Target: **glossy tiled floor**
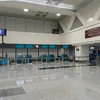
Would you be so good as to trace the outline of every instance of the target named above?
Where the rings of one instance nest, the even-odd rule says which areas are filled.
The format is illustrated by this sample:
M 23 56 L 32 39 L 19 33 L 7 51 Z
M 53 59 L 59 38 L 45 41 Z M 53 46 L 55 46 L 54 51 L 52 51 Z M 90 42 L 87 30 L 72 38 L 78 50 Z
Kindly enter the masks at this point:
M 77 63 L 65 62 L 58 62 L 54 63 L 48 63 L 50 64 L 42 63 L 38 63 L 22 65 L 3 66 L 0 66 L 0 90 L 10 89 L 20 87 L 24 88 L 25 94 L 16 95 L 4 97 L 0 97 L 0 100 L 100 100 L 100 67 L 98 66 L 87 66 L 89 65 L 85 63 L 81 64 Z M 55 67 L 64 65 L 62 66 L 68 65 L 73 66 L 74 64 L 77 66 L 75 67 L 65 68 L 53 69 L 43 70 L 39 70 L 38 68 L 55 66 Z M 14 93 L 14 90 L 13 91 Z

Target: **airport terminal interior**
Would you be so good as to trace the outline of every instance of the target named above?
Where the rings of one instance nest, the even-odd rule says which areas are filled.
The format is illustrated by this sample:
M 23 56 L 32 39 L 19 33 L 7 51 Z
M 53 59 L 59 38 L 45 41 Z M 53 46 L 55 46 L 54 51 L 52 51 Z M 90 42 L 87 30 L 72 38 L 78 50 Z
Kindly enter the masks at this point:
M 100 0 L 0 0 L 0 100 L 100 100 Z

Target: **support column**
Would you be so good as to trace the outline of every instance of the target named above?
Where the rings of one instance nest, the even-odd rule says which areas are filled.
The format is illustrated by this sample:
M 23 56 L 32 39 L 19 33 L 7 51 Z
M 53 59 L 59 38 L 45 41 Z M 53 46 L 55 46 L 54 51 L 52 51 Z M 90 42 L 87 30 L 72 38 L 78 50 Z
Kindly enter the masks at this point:
M 85 61 L 89 59 L 88 55 L 89 57 L 89 45 L 78 45 L 80 46 L 75 46 L 75 60 L 81 61 Z

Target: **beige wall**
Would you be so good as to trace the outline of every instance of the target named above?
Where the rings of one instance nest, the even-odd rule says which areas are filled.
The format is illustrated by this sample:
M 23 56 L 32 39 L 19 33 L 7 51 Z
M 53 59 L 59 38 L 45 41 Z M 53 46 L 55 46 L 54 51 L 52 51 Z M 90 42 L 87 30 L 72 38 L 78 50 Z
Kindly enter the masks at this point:
M 26 32 L 22 32 L 8 31 L 7 34 L 8 35 L 4 37 L 4 42 L 7 43 L 15 43 L 16 45 L 16 43 L 31 44 L 61 44 L 61 42 L 60 35 L 54 34 L 49 34 L 45 33 L 47 34 L 43 33 L 45 34 L 39 33 L 34 33 Z M 0 38 L 0 43 L 1 41 L 1 36 Z
M 75 43 L 75 45 L 80 44 L 80 45 L 84 44 L 95 43 L 100 42 L 100 36 L 95 37 L 87 39 L 85 39 L 85 30 L 91 29 L 97 27 L 99 27 L 100 25 L 100 21 L 97 22 L 90 25 L 79 28 L 74 30 L 67 33 L 62 34 L 61 37 L 62 44 L 70 44 L 74 45 Z
M 78 45 L 80 46 L 75 46 L 75 58 L 76 56 L 75 60 L 88 60 L 89 52 L 89 45 L 80 45 L 82 46 Z M 79 50 L 77 52 L 77 47 Z M 82 57 L 82 58 L 81 59 L 81 57 Z
M 10 31 L 7 32 L 7 36 L 4 38 L 4 42 L 7 43 L 18 43 L 29 44 L 27 43 L 31 44 L 29 43 L 34 44 L 67 44 L 76 45 L 80 45 L 94 43 L 100 42 L 100 36 L 95 37 L 87 39 L 85 39 L 85 30 L 91 29 L 97 27 L 99 27 L 100 25 L 100 21 L 97 22 L 90 25 L 79 28 L 74 30 L 67 33 L 62 34 L 60 35 L 56 34 L 40 33 L 26 32 Z M 0 38 L 0 43 L 1 41 L 1 36 Z

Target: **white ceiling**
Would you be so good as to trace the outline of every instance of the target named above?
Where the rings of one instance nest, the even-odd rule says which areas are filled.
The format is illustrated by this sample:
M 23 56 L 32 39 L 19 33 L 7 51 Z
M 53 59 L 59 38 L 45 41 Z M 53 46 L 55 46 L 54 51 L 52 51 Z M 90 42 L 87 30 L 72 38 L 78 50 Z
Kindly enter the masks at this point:
M 55 6 L 59 8 L 62 8 L 73 9 L 73 7 L 78 5 L 82 2 L 86 0 L 16 0 L 19 1 L 30 3 L 38 4 L 42 5 Z M 54 4 L 59 4 L 57 5 Z M 47 2 L 48 2 L 48 3 L 47 4 Z
M 45 20 L 45 19 L 49 20 L 53 20 L 57 21 L 65 17 L 65 15 L 63 15 L 59 17 L 56 16 L 56 14 L 50 14 L 52 13 L 46 14 L 48 15 L 44 18 L 45 17 L 38 17 L 36 16 L 38 12 L 39 11 L 35 11 L 31 10 L 27 13 L 24 12 L 23 9 L 15 8 L 11 9 L 13 8 L 7 7 L 0 7 L 0 15 L 6 16 L 4 15 L 9 16 L 23 17 L 32 18 L 37 19 L 41 19 Z
M 62 1 L 66 4 L 69 4 L 75 6 L 79 5 L 81 2 L 86 1 L 84 0 L 64 0 Z
M 74 9 L 78 7 L 75 6 L 77 6 L 83 3 L 83 5 L 83 6 L 87 4 L 89 3 L 87 2 L 91 2 L 94 0 L 0 0 L 1 1 L 11 1 L 9 2 L 13 1 L 20 2 L 24 2 L 34 4 L 43 5 L 47 6 L 51 6 L 59 8 L 63 8 L 72 10 L 76 10 Z M 82 5 L 81 5 L 81 6 L 82 6 Z
M 94 0 L 0 0 L 0 12 L 2 13 L 17 14 L 21 15 L 34 16 L 32 17 L 36 16 L 36 14 L 40 11 L 44 12 L 48 12 L 49 14 L 45 17 L 48 18 L 58 20 L 64 17 L 65 16 L 69 15 L 70 16 L 76 15 L 76 12 L 72 11 L 77 9 L 80 8 L 80 4 L 81 6 L 81 7 L 87 4 L 92 1 Z M 23 11 L 24 8 L 28 8 L 29 10 L 30 11 L 26 13 L 24 12 Z M 56 14 L 57 13 L 61 13 L 62 16 L 61 17 L 57 17 Z M 58 5 L 55 5 L 56 4 Z

